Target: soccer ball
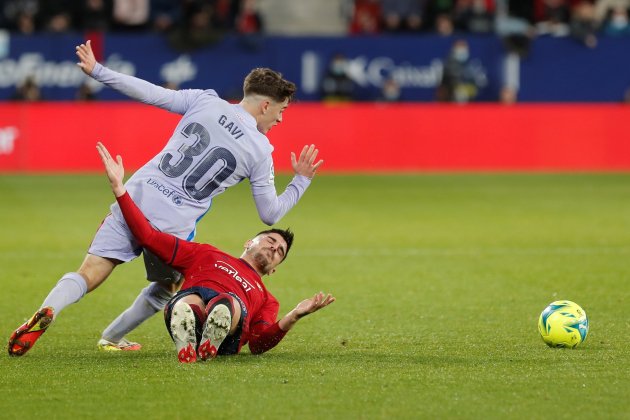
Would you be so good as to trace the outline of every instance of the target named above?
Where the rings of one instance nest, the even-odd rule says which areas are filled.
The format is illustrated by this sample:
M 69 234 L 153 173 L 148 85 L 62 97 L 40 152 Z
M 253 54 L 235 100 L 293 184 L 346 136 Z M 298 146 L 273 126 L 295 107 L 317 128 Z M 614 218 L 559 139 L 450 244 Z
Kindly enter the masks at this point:
M 589 327 L 587 315 L 583 309 L 577 304 L 571 301 L 565 300 L 551 302 L 542 312 L 539 318 L 538 327 L 540 333 L 543 340 L 548 346 L 556 348 L 575 348 L 586 339 Z

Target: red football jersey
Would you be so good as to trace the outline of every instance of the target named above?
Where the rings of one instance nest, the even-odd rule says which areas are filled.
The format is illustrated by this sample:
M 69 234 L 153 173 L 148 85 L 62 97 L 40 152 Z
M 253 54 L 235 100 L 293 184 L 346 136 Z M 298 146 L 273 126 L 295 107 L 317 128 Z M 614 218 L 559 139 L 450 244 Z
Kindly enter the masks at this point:
M 252 352 L 259 353 L 268 350 L 280 341 L 285 334 L 279 327 L 276 321 L 279 309 L 279 303 L 273 295 L 267 291 L 258 273 L 244 260 L 232 256 L 210 245 L 186 241 L 154 229 L 127 193 L 117 199 L 127 223 L 139 243 L 150 250 L 165 262 L 181 272 L 186 277 L 181 290 L 196 286 L 210 288 L 219 292 L 231 292 L 237 295 L 245 305 L 248 313 L 241 338 L 241 346 L 249 341 Z
M 178 246 L 176 250 L 171 250 L 168 255 L 172 255 L 172 260 L 166 262 L 181 271 L 185 278 L 181 289 L 185 289 L 196 286 L 209 288 L 221 292 L 231 292 L 237 295 L 244 303 L 248 312 L 247 325 L 244 325 L 244 332 L 248 332 L 251 324 L 262 322 L 268 326 L 276 322 L 279 309 L 279 304 L 275 297 L 267 291 L 258 273 L 246 262 L 239 258 L 233 257 L 210 245 L 178 240 Z

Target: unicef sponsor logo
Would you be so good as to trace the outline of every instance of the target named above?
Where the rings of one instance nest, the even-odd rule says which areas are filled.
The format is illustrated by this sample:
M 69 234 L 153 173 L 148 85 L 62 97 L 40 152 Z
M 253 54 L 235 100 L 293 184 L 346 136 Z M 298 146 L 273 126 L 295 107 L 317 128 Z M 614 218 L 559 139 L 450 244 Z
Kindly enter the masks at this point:
M 154 188 L 159 192 L 172 201 L 176 205 L 181 207 L 184 203 L 184 199 L 173 190 L 173 187 L 162 183 L 152 178 L 148 178 L 146 184 Z

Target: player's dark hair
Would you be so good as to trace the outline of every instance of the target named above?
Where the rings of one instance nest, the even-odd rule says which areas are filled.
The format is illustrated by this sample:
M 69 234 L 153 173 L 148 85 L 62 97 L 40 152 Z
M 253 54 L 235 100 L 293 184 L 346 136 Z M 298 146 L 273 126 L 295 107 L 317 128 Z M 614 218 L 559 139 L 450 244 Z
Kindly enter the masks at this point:
M 294 237 L 294 233 L 288 228 L 285 230 L 274 228 L 266 230 L 259 232 L 256 236 L 264 234 L 275 233 L 280 235 L 285 241 L 287 245 L 286 253 L 285 254 L 283 260 L 286 259 L 293 242 Z
M 245 96 L 257 94 L 269 97 L 278 102 L 282 102 L 287 99 L 291 101 L 296 90 L 296 85 L 289 81 L 283 79 L 282 74 L 268 68 L 255 68 L 247 75 L 244 81 L 243 90 Z

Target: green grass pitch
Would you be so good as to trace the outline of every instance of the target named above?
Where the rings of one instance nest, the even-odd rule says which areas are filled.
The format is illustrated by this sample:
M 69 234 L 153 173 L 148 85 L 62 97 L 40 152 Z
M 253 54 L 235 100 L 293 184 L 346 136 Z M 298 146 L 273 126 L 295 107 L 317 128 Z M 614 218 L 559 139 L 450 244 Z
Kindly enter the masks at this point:
M 191 418 L 195 417 L 292 419 L 409 418 L 584 418 L 603 419 L 630 419 L 630 174 L 501 175 L 462 175 L 318 176 L 300 204 L 278 226 L 292 226 L 297 239 L 287 261 L 265 282 L 281 303 L 282 315 L 302 299 L 320 290 L 333 292 L 338 300 L 332 306 L 301 321 L 274 350 L 261 356 L 240 355 L 192 365 L 180 365 L 160 315 L 152 318 L 129 336 L 145 345 L 142 351 L 131 354 L 98 353 L 95 344 L 103 328 L 130 303 L 145 283 L 141 260 L 119 267 L 103 286 L 65 310 L 31 352 L 22 358 L 0 357 L 0 418 Z M 62 273 L 78 268 L 90 240 L 113 198 L 103 175 L 41 176 L 0 176 L 0 306 L 0 333 L 5 344 L 12 330 L 32 314 Z M 245 240 L 262 227 L 245 183 L 217 198 L 212 209 L 200 224 L 197 239 L 238 255 Z M 549 302 L 566 298 L 582 305 L 591 319 L 588 340 L 575 350 L 549 349 L 537 333 L 537 317 Z M 276 183 L 283 188 L 288 178 L 280 176 Z

